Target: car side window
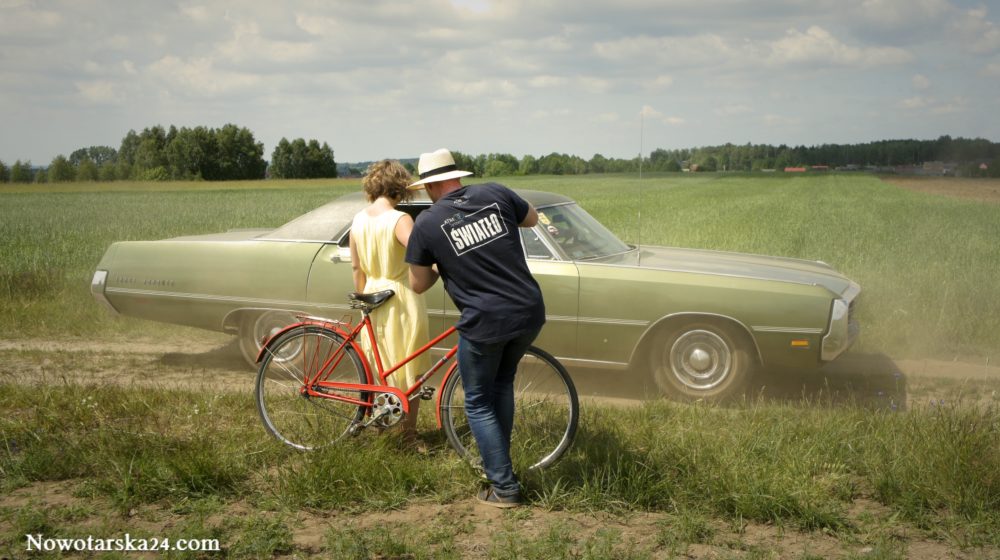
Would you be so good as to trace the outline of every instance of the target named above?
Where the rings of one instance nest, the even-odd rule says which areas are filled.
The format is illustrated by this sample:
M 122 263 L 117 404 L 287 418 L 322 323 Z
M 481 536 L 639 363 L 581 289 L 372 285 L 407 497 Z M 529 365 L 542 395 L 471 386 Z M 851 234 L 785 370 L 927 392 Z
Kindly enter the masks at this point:
M 522 244 L 526 258 L 530 259 L 545 260 L 553 260 L 553 255 L 546 245 L 542 241 L 534 228 L 520 228 Z

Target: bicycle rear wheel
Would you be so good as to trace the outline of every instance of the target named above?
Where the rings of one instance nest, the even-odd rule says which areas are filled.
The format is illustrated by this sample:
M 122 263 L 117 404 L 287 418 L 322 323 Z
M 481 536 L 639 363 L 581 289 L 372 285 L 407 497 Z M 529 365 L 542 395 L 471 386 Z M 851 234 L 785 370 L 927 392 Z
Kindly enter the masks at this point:
M 515 412 L 511 446 L 511 456 L 515 470 L 530 470 L 548 467 L 561 457 L 571 446 L 578 425 L 579 403 L 575 387 L 563 365 L 546 352 L 534 347 L 530 347 L 519 363 L 515 379 Z M 443 426 L 449 441 L 458 454 L 475 465 L 480 464 L 480 455 L 465 414 L 464 391 L 459 373 L 456 369 L 442 390 L 441 411 Z
M 299 450 L 313 450 L 334 443 L 346 434 L 352 425 L 362 420 L 366 407 L 327 398 L 305 395 L 304 380 L 315 376 L 318 371 L 326 366 L 321 380 L 355 383 L 367 383 L 362 362 L 352 347 L 342 345 L 344 338 L 335 331 L 317 326 L 300 326 L 285 333 L 267 350 L 258 370 L 255 392 L 257 409 L 267 431 L 280 441 Z M 362 400 L 368 400 L 369 393 L 341 393 Z

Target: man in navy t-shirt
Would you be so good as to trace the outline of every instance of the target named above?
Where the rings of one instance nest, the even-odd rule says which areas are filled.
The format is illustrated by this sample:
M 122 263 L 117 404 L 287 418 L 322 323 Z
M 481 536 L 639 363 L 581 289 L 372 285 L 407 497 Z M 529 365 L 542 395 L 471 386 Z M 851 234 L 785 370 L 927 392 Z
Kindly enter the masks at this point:
M 491 486 L 478 494 L 479 502 L 498 507 L 511 507 L 521 504 L 520 484 L 513 472 L 510 456 L 510 443 L 514 413 L 513 384 L 518 362 L 545 322 L 545 311 L 540 288 L 527 267 L 517 227 L 534 226 L 539 216 L 533 207 L 510 189 L 495 183 L 463 186 L 458 178 L 472 174 L 458 169 L 450 152 L 443 149 L 421 155 L 418 165 L 420 179 L 409 188 L 426 188 L 434 204 L 417 217 L 407 245 L 406 260 L 410 265 L 410 283 L 415 292 L 423 293 L 441 277 L 446 290 L 460 311 L 458 363 L 465 393 L 466 415 L 480 451 Z

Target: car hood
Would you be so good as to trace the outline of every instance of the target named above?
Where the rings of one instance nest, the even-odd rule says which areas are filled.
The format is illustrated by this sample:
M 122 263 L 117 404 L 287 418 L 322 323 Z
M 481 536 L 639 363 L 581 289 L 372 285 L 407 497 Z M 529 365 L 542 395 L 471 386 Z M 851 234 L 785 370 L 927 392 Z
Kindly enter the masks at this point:
M 171 241 L 204 241 L 208 242 L 219 241 L 243 241 L 255 239 L 266 235 L 272 232 L 272 229 L 234 229 L 223 233 L 205 234 L 200 235 L 182 236 L 168 239 Z
M 848 290 L 853 282 L 823 262 L 731 252 L 652 246 L 640 246 L 636 249 L 622 254 L 586 262 L 639 266 L 644 268 L 753 278 L 757 279 L 820 285 L 839 295 Z

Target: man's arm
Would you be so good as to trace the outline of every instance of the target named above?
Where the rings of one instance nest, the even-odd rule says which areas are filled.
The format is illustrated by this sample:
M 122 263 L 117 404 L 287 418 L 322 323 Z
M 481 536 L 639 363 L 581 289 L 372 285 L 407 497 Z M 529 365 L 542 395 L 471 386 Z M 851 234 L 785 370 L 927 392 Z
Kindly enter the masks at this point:
M 525 217 L 519 225 L 519 227 L 526 228 L 532 227 L 536 224 L 538 220 L 538 216 L 537 212 L 533 206 L 529 202 L 528 207 L 528 211 Z
M 420 294 L 425 292 L 432 287 L 437 280 L 439 276 L 438 272 L 432 267 L 409 264 L 409 280 L 411 288 L 417 293 Z

